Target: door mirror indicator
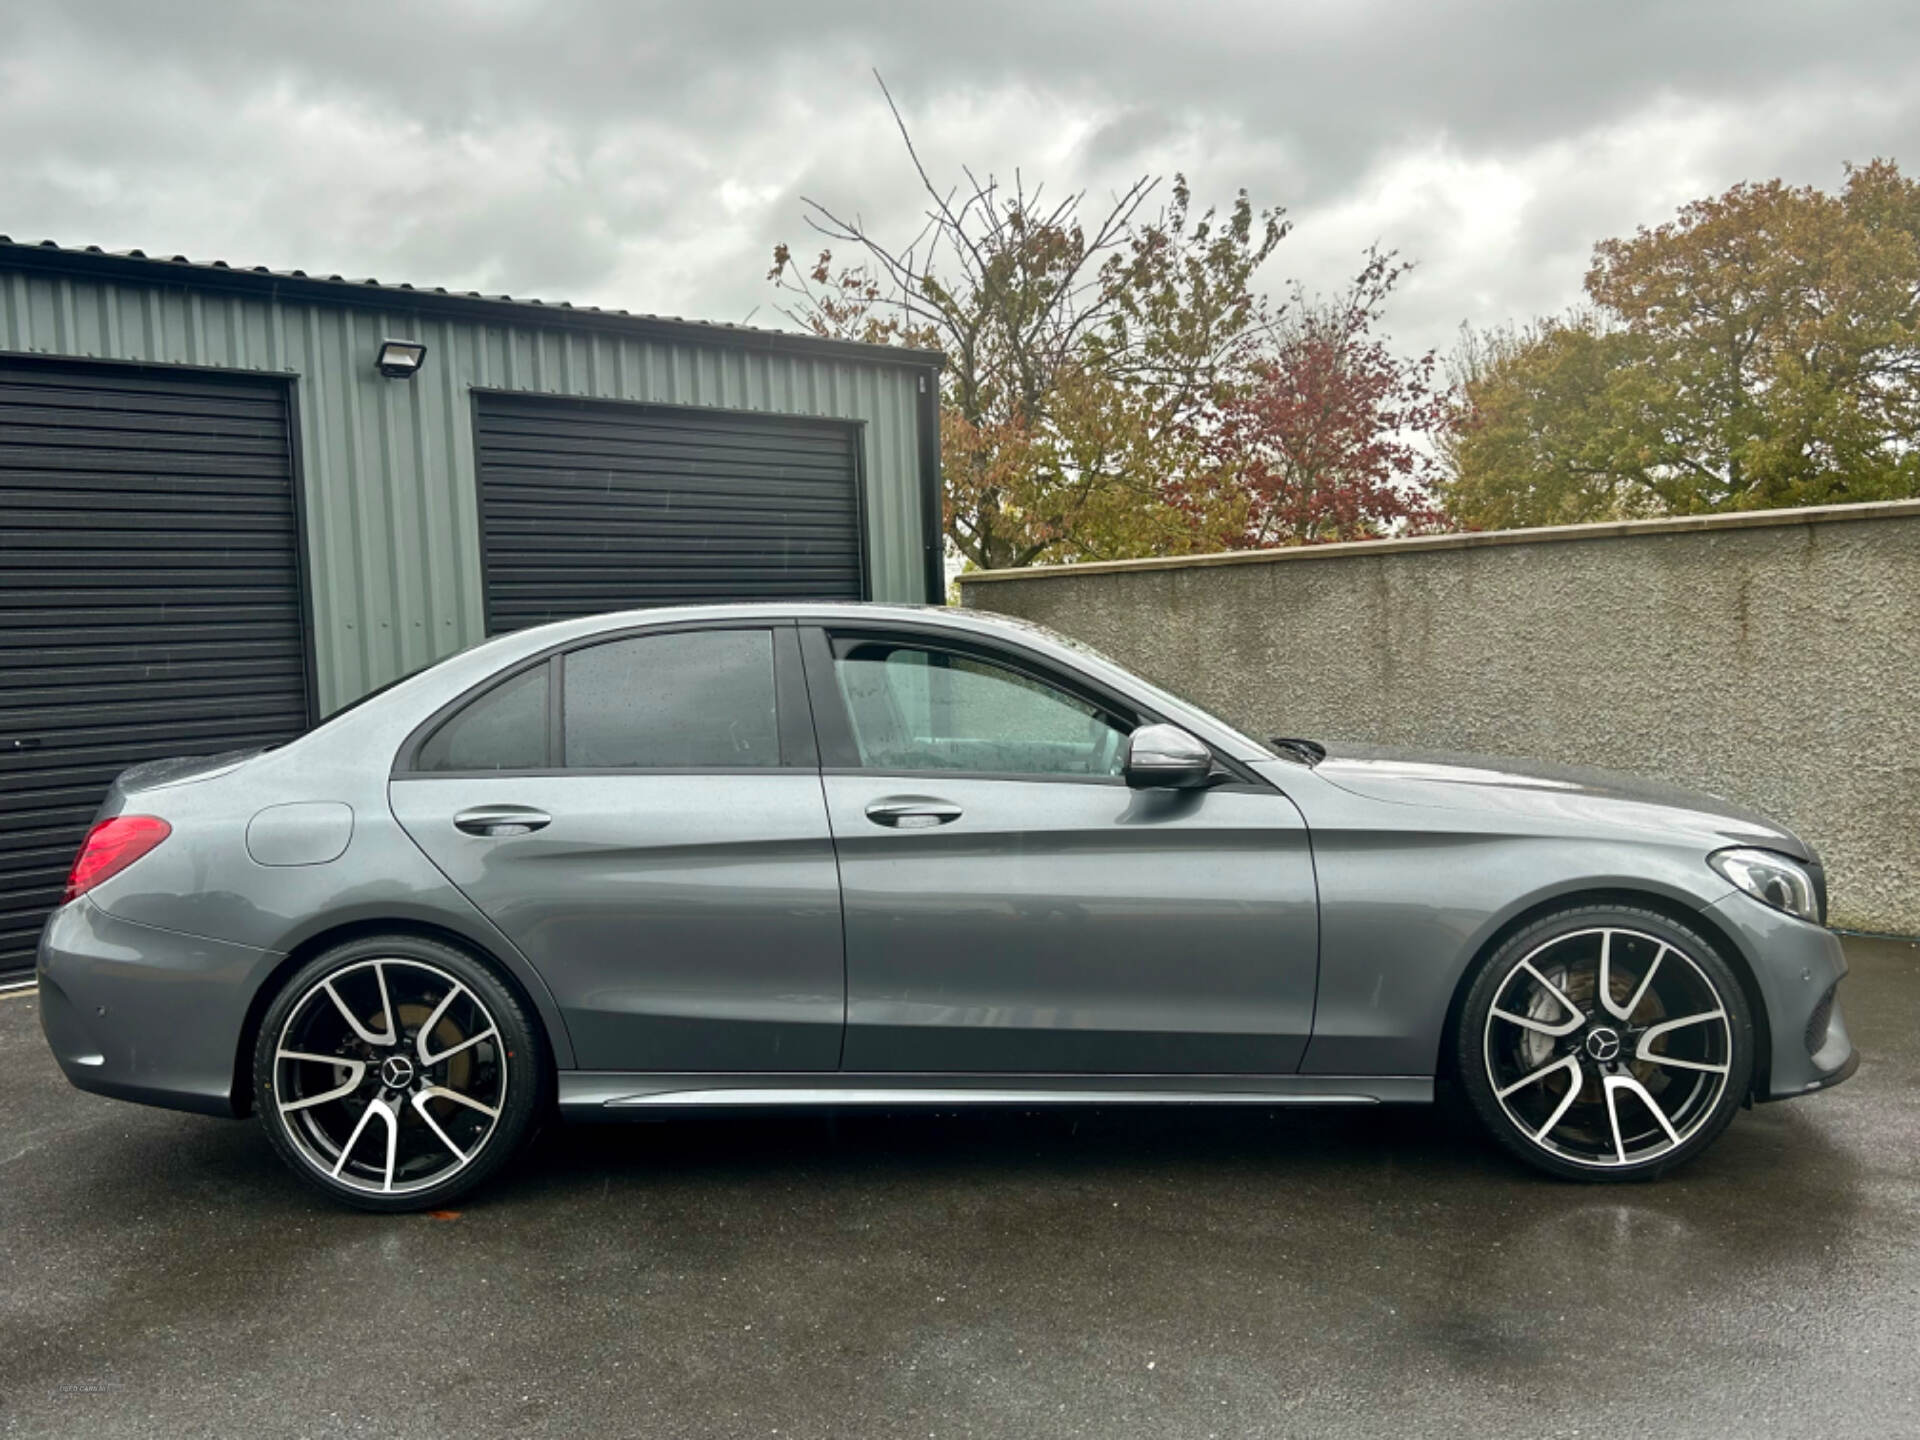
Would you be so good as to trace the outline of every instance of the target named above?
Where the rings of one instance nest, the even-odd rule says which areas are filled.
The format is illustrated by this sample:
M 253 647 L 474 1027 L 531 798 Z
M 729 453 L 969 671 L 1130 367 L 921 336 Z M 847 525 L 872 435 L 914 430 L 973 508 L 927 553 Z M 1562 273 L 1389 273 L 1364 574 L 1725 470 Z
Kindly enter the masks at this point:
M 1203 787 L 1211 775 L 1213 763 L 1211 751 L 1202 741 L 1180 727 L 1169 724 L 1149 724 L 1135 729 L 1128 737 L 1124 769 L 1126 781 L 1132 788 L 1159 788 L 1190 789 Z

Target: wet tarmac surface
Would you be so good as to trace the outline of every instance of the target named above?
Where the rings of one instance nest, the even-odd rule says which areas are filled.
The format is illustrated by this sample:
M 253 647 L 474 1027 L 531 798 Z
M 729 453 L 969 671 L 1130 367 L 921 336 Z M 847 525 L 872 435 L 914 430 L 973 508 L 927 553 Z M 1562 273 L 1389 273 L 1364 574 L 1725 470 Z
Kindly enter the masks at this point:
M 702 1118 L 551 1133 L 513 1170 L 448 1218 L 367 1216 L 331 1208 L 286 1175 L 256 1127 L 116 1104 L 68 1088 L 40 1040 L 34 999 L 0 997 L 0 1435 L 1119 1436 L 1920 1436 L 1920 946 L 1853 938 L 1843 1003 L 1866 1063 L 1837 1091 L 1744 1114 L 1702 1160 L 1656 1185 L 1590 1188 L 1534 1178 L 1440 1111 L 1151 1112 Z

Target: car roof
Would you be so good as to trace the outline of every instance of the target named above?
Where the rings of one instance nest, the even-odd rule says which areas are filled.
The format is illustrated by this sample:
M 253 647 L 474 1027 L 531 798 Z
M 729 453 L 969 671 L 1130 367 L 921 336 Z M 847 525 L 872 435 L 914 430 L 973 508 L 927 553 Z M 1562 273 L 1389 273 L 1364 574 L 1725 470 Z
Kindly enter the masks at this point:
M 631 609 L 555 621 L 512 632 L 511 638 L 525 643 L 528 651 L 606 632 L 723 620 L 932 623 L 953 628 L 1060 639 L 1043 628 L 1013 617 L 941 606 L 867 601 L 792 601 L 711 603 Z
M 1070 670 L 1079 670 L 1173 717 L 1243 759 L 1262 759 L 1266 752 L 1220 720 L 1163 691 L 1074 640 L 1019 617 L 925 605 L 795 600 L 632 609 L 552 622 L 490 638 L 394 683 L 391 688 L 337 715 L 310 734 L 316 737 L 330 731 L 329 742 L 386 747 L 436 710 L 508 668 L 541 653 L 607 635 L 678 625 L 729 621 L 909 624 L 953 633 L 1002 638 Z

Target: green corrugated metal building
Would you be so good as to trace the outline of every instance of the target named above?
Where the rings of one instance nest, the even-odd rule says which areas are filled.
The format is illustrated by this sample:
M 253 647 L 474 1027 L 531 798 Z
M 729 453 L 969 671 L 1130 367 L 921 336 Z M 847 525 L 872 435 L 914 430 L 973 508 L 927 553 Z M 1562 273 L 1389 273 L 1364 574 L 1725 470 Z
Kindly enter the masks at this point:
M 764 598 L 942 599 L 936 355 L 779 332 L 328 277 L 0 240 L 0 968 L 17 961 L 110 774 L 138 759 L 279 740 L 368 690 L 501 629 L 627 606 Z M 425 345 L 424 359 L 401 379 L 381 372 L 386 341 Z

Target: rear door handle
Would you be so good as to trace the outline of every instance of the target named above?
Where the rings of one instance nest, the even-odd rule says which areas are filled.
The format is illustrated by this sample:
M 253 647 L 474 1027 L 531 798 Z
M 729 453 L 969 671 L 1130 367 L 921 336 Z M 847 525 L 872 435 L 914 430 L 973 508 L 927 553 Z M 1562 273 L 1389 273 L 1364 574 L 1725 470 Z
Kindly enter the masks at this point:
M 907 796 L 879 799 L 867 805 L 864 812 L 869 820 L 876 824 L 896 829 L 925 829 L 947 824 L 960 817 L 963 812 L 959 806 L 936 798 Z
M 468 834 L 486 837 L 503 837 L 526 834 L 551 824 L 551 816 L 538 810 L 518 805 L 492 805 L 475 807 L 459 812 L 452 821 L 456 828 Z

